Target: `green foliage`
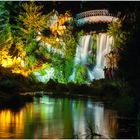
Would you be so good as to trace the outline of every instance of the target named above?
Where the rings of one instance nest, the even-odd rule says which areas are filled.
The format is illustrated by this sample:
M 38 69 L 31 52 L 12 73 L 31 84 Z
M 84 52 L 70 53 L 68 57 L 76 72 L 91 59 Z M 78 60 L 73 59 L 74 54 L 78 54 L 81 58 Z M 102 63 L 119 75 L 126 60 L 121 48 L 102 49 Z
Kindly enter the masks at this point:
M 64 58 L 62 58 L 58 55 L 54 55 L 53 57 L 52 55 L 52 59 L 51 64 L 53 67 L 55 71 L 54 74 L 54 79 L 61 83 L 65 82 L 64 75 Z
M 46 26 L 46 19 L 44 14 L 43 16 L 41 11 L 43 7 L 41 6 L 36 5 L 33 1 L 29 3 L 25 2 L 27 3 L 23 3 L 23 10 L 20 14 L 19 16 L 19 20 L 21 21 L 23 26 L 19 28 L 26 34 L 28 34 L 33 31 L 36 32 L 38 31 L 45 26 Z
M 38 45 L 36 41 L 34 39 L 33 41 L 33 37 L 31 40 L 27 40 L 27 43 L 25 45 L 25 49 L 28 55 L 33 54 L 33 53 L 38 47 Z
M 96 59 L 93 54 L 90 54 L 88 57 L 88 61 L 87 61 L 89 66 L 95 64 L 95 59 Z
M 61 70 L 63 70 L 62 66 L 57 66 L 59 67 L 55 67 L 54 77 L 54 81 L 55 80 L 60 83 L 65 83 L 66 82 L 64 76 L 63 71 Z
M 88 64 L 90 65 L 91 63 L 91 65 L 96 63 L 96 56 L 97 42 L 96 44 L 97 40 L 97 34 L 93 34 L 92 40 L 93 38 L 93 43 L 90 49 L 90 53 L 88 59 Z
M 69 24 L 65 32 L 65 33 L 62 37 L 62 39 L 65 45 L 64 44 L 64 48 L 62 48 L 62 49 L 64 53 L 63 68 L 60 70 L 63 71 L 64 79 L 65 82 L 68 82 L 68 79 L 71 73 L 71 72 L 73 65 L 73 61 L 76 49 L 77 43 L 77 41 L 72 33 L 72 28 Z
M 9 13 L 5 6 L 6 1 L 5 3 L 5 1 L 1 1 L 0 4 L 0 30 L 2 31 L 9 22 Z
M 76 35 L 77 39 L 75 40 L 79 41 L 80 37 L 84 35 L 85 34 L 83 30 L 82 30 L 76 33 Z
M 1 0 L 0 5 L 0 47 L 4 47 L 7 43 L 9 44 L 11 42 L 12 38 L 11 29 L 11 25 L 9 23 L 9 11 L 6 9 L 5 4 L 6 2 L 3 1 L 3 3 Z
M 85 82 L 87 78 L 87 73 L 86 75 L 87 71 L 86 73 L 86 67 L 82 66 L 79 64 L 80 65 L 76 65 L 75 79 L 76 83 L 81 84 L 81 83 L 85 83 Z
M 34 70 L 30 76 L 33 82 L 34 81 L 38 83 L 39 82 L 47 83 L 48 82 L 50 78 L 54 78 L 53 75 L 53 70 L 54 70 L 51 66 L 50 64 L 46 63 L 44 64 L 43 64 L 41 68 Z M 50 74 L 51 71 L 51 76 Z
M 73 66 L 73 59 L 67 59 L 65 62 L 64 71 L 64 75 L 66 83 L 67 82 L 71 73 Z
M 34 39 L 34 38 L 33 34 L 30 34 L 26 36 L 26 41 L 24 43 L 24 48 L 26 52 L 27 55 L 25 56 L 27 57 L 26 60 L 27 65 L 26 66 L 30 67 L 31 66 L 32 67 L 35 63 L 36 61 L 37 63 L 36 59 L 35 52 L 38 48 L 38 44 L 37 43 Z
M 71 73 L 71 70 L 73 66 L 73 61 L 75 53 L 76 47 L 76 43 L 75 38 L 71 35 L 70 34 L 69 39 L 68 37 L 65 41 L 66 46 L 65 47 L 65 60 L 64 64 L 65 62 L 64 69 L 65 80 L 68 81 L 68 79 Z
M 45 18 L 45 14 L 44 16 L 41 11 L 43 7 L 41 6 L 36 5 L 34 2 L 28 2 L 30 3 L 24 2 L 22 5 L 22 9 L 17 19 L 17 27 L 13 29 L 19 33 L 15 34 L 15 38 L 19 38 L 22 40 L 24 47 L 25 52 L 26 50 L 26 66 L 29 67 L 35 68 L 38 64 L 41 65 L 42 61 L 42 56 L 44 57 L 44 52 L 38 44 L 36 40 L 35 39 L 38 31 L 44 28 L 46 24 Z M 43 53 L 40 53 L 42 50 Z
M 0 31 L 0 46 L 3 47 L 7 45 L 7 44 L 11 44 L 13 40 L 12 39 L 11 26 L 11 25 L 7 23 L 4 28 Z
M 93 44 L 92 49 L 93 47 L 95 53 L 97 47 L 96 45 L 98 44 L 96 43 L 97 41 L 97 34 L 95 34 L 97 33 L 93 34 Z
M 10 58 L 11 62 L 13 61 L 11 57 L 15 57 L 15 62 L 17 57 L 24 63 L 24 65 L 32 71 L 36 71 L 36 69 L 40 69 L 43 76 L 44 72 L 44 69 L 42 65 L 45 63 L 45 64 L 49 64 L 54 68 L 55 72 L 55 79 L 59 81 L 60 82 L 67 82 L 69 77 L 70 76 L 73 64 L 73 60 L 78 40 L 78 38 L 75 38 L 74 34 L 72 33 L 73 29 L 72 24 L 72 18 L 70 22 L 65 25 L 65 21 L 64 24 L 62 19 L 66 19 L 67 14 L 63 15 L 60 15 L 61 24 L 65 26 L 64 32 L 65 33 L 60 36 L 51 35 L 49 36 L 44 35 L 40 35 L 37 33 L 42 31 L 42 30 L 47 28 L 47 16 L 42 14 L 42 8 L 44 7 L 35 4 L 35 2 L 22 2 L 22 7 L 20 7 L 20 13 L 18 7 L 11 2 L 7 3 L 5 2 L 1 2 L 0 5 L 0 40 L 0 48 L 2 45 L 5 49 L 9 49 L 5 52 L 7 56 L 8 52 L 12 52 Z M 59 49 L 64 55 L 57 54 L 56 52 L 50 51 L 47 50 L 47 45 L 39 45 L 43 42 L 47 44 L 48 43 L 52 48 L 57 49 Z M 14 11 L 14 10 L 10 8 L 9 12 L 7 8 L 11 5 L 13 5 L 15 9 L 18 9 L 19 14 Z M 36 36 L 41 36 L 43 39 L 41 43 L 36 41 Z M 81 31 L 78 36 L 79 38 L 83 33 L 83 31 Z M 11 21 L 9 21 L 9 20 L 11 14 L 13 19 L 10 19 Z M 17 15 L 14 18 L 13 15 Z M 12 21 L 14 21 L 13 25 Z M 11 25 L 10 22 L 12 23 Z
M 121 47 L 122 43 L 123 45 L 126 39 L 126 32 L 122 30 L 122 20 L 118 20 L 117 22 L 111 22 L 108 27 L 108 33 L 111 37 L 112 35 L 114 40 L 113 48 L 117 48 Z
M 27 65 L 30 66 L 31 66 L 35 63 L 36 59 L 33 55 L 29 55 L 27 58 Z
M 64 37 L 63 35 L 63 40 L 65 44 L 64 52 L 65 56 L 66 59 L 70 59 L 74 57 L 75 52 L 76 48 L 76 41 L 73 35 L 71 33 L 69 34 L 66 35 L 66 33 Z

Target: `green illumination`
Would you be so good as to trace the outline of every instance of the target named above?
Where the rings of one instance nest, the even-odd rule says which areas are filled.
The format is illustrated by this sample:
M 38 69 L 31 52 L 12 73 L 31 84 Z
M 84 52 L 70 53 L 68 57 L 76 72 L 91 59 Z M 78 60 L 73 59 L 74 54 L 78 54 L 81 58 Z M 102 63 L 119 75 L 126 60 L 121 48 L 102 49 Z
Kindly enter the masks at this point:
M 49 80 L 49 79 L 53 79 L 54 75 L 54 69 L 52 68 L 48 68 L 50 69 L 42 69 L 38 71 L 33 72 L 32 75 L 33 79 L 39 82 L 47 83 Z

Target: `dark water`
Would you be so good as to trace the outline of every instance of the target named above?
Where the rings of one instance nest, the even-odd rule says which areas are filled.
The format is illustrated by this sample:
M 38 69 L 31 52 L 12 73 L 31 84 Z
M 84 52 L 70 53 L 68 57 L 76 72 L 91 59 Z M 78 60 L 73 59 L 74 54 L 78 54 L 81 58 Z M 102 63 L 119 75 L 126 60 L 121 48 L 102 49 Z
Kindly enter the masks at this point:
M 34 103 L 29 103 L 19 111 L 16 112 L 9 109 L 4 110 L 0 110 L 0 138 L 32 138 L 36 139 L 43 138 L 52 138 L 56 139 L 61 138 L 117 138 L 121 134 L 120 121 L 118 118 L 118 115 L 115 110 L 107 109 L 102 102 L 94 102 L 93 100 L 89 99 L 84 100 L 82 99 L 55 98 L 53 98 L 46 96 L 39 98 L 35 98 Z M 130 134 L 128 130 L 125 135 Z M 126 129 L 122 130 L 124 134 Z M 126 119 L 126 124 L 128 121 Z

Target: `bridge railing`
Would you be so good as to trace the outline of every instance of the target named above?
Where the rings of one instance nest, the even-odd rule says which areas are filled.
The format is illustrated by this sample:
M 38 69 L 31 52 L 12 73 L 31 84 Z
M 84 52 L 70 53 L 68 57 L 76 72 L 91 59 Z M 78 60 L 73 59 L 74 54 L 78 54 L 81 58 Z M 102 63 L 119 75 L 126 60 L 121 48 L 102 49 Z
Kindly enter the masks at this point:
M 80 13 L 76 15 L 76 19 L 79 19 L 92 16 L 112 16 L 111 12 L 110 14 L 108 10 L 104 9 L 101 10 L 92 10 Z

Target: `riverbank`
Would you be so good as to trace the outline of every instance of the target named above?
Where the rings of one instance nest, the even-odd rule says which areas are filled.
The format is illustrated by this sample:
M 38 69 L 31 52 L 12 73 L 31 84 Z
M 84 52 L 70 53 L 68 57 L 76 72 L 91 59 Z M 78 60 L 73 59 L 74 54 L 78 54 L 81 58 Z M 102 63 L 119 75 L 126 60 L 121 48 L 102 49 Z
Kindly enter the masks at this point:
M 105 79 L 93 81 L 93 82 L 89 84 L 85 84 L 67 83 L 68 84 L 59 83 L 55 81 L 51 80 L 46 84 L 41 83 L 37 83 L 28 78 L 23 77 L 19 74 L 12 74 L 7 70 L 8 71 L 2 70 L 5 72 L 1 73 L 1 74 L 0 81 L 0 106 L 3 107 L 16 107 L 24 105 L 26 102 L 34 100 L 33 99 L 34 95 L 27 94 L 25 95 L 21 95 L 21 93 L 34 92 L 42 91 L 43 92 L 47 95 L 54 97 L 58 97 L 83 98 L 91 98 L 95 100 L 100 100 L 104 102 L 110 107 L 116 108 L 119 112 L 123 113 L 123 110 L 129 110 L 125 112 L 131 112 L 126 114 L 131 114 L 138 110 L 136 110 L 137 106 L 138 106 L 139 98 L 132 89 L 125 81 L 119 80 L 109 80 Z M 39 98 L 40 94 L 36 94 Z
M 0 91 L 0 108 L 4 109 L 5 108 L 18 109 L 25 105 L 27 102 L 32 102 L 33 100 L 33 96 L 29 95 L 30 94 L 26 95 L 22 95 L 15 93 L 17 94 L 11 94 Z

